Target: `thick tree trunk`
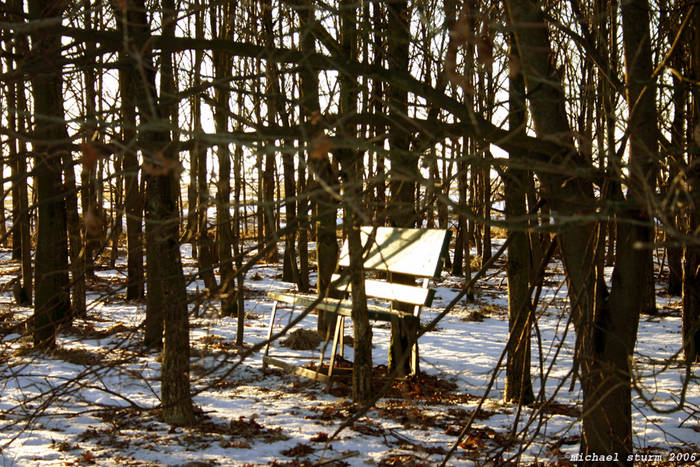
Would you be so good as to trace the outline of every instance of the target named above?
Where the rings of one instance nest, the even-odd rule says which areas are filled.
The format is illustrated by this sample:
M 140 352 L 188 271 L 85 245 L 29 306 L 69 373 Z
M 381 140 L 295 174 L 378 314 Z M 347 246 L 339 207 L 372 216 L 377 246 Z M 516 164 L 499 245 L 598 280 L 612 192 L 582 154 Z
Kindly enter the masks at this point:
M 30 0 L 29 5 L 29 17 L 36 21 L 49 21 L 48 26 L 38 28 L 31 34 L 32 44 L 29 60 L 35 69 L 30 73 L 34 98 L 34 142 L 33 147 L 38 200 L 38 233 L 35 269 L 36 275 L 33 341 L 36 348 L 54 347 L 57 327 L 71 319 L 68 270 L 68 253 L 66 223 L 65 188 L 62 182 L 62 159 L 66 152 L 62 145 L 67 143 L 67 133 L 63 107 L 62 77 L 61 60 L 61 37 L 54 19 L 61 18 L 66 2 L 51 0 Z
M 689 232 L 691 236 L 695 235 L 696 242 L 688 242 L 684 249 L 683 280 L 682 294 L 683 312 L 682 320 L 683 326 L 683 346 L 686 362 L 700 362 L 700 246 L 697 242 L 697 233 L 700 228 L 700 214 L 697 209 L 700 204 L 700 159 L 697 152 L 699 146 L 697 140 L 688 155 L 688 164 L 689 170 L 687 175 L 688 193 L 692 195 L 692 207 L 689 216 Z M 694 64 L 693 75 L 696 81 L 700 76 L 700 12 L 696 7 L 694 14 L 695 31 L 694 52 Z M 696 86 L 693 90 L 694 129 L 700 122 L 700 92 Z
M 315 180 L 307 185 L 308 197 L 316 212 L 315 222 L 312 226 L 316 241 L 316 259 L 318 270 L 317 293 L 322 296 L 327 296 L 331 277 L 336 267 L 338 255 L 338 247 L 336 235 L 336 226 L 338 203 L 334 195 L 327 190 L 338 192 L 338 180 L 330 162 L 328 152 L 330 148 L 320 128 L 320 111 L 318 71 L 307 61 L 303 61 L 300 73 L 301 114 L 303 115 L 307 138 L 305 142 L 309 172 Z M 315 52 L 315 40 L 311 31 L 315 21 L 313 0 L 304 0 L 298 12 L 302 32 L 301 47 L 307 57 Z M 335 323 L 335 315 L 319 309 L 318 314 L 317 329 L 320 334 L 325 336 Z
M 559 232 L 557 238 L 567 274 L 570 299 L 579 342 L 577 355 L 581 370 L 581 379 L 584 392 L 584 406 L 582 450 L 586 453 L 611 454 L 617 452 L 623 460 L 631 450 L 630 386 L 628 362 L 635 342 L 640 303 L 638 298 L 630 297 L 631 302 L 619 304 L 621 298 L 637 290 L 642 279 L 620 259 L 635 261 L 641 255 L 622 255 L 618 241 L 617 270 L 613 285 L 614 303 L 605 301 L 606 289 L 601 277 L 595 278 L 596 224 L 582 220 L 576 226 Z M 574 152 L 574 146 L 564 109 L 564 98 L 559 78 L 551 60 L 550 44 L 542 13 L 536 5 L 525 0 L 510 0 L 507 5 L 516 40 L 516 45 L 528 89 L 528 95 L 536 130 L 539 136 L 555 140 L 562 146 L 562 153 L 552 155 L 551 172 L 540 172 L 544 193 L 553 214 L 573 215 L 594 209 L 594 199 L 590 182 L 580 178 L 567 178 L 555 172 L 558 163 L 565 170 L 580 159 L 580 155 Z M 637 231 L 626 230 L 619 224 L 618 240 L 630 246 L 640 238 Z M 636 286 L 627 289 L 627 282 L 636 282 Z M 649 55 L 639 54 L 648 59 Z
M 185 284 L 179 249 L 179 214 L 177 208 L 177 195 L 179 188 L 179 163 L 172 148 L 169 131 L 163 128 L 170 128 L 169 115 L 163 115 L 156 91 L 156 75 L 150 50 L 143 48 L 143 44 L 148 44 L 150 32 L 143 0 L 134 0 L 125 4 L 114 5 L 120 29 L 125 33 L 127 53 L 135 46 L 140 52 L 129 53 L 131 57 L 140 56 L 140 61 L 131 61 L 131 66 L 140 71 L 143 78 L 134 85 L 141 123 L 157 130 L 143 131 L 144 151 L 144 172 L 147 177 L 146 201 L 147 273 L 146 345 L 157 346 L 163 337 L 163 345 L 161 379 L 161 398 L 164 422 L 174 425 L 191 425 L 194 421 L 194 413 L 189 387 L 189 330 Z M 163 5 L 163 17 L 175 18 L 173 0 L 164 0 Z M 167 22 L 163 25 L 163 35 L 173 35 L 175 24 Z M 172 73 L 171 69 L 165 68 L 160 73 Z
M 505 214 L 508 224 L 511 241 L 507 248 L 507 257 L 506 270 L 508 281 L 509 336 L 506 367 L 505 400 L 523 405 L 529 404 L 535 400 L 530 373 L 532 312 L 530 300 L 529 284 L 532 273 L 531 252 L 527 227 L 526 193 L 528 174 L 526 170 L 508 166 L 504 179 Z M 514 133 L 524 133 L 526 127 L 525 84 L 518 67 L 510 63 L 509 96 L 509 130 Z M 521 154 L 511 153 L 508 158 L 516 164 L 522 159 Z
M 391 160 L 390 181 L 391 197 L 388 210 L 389 224 L 398 227 L 413 227 L 416 220 L 414 201 L 418 156 L 409 153 L 410 145 L 410 137 L 405 120 L 408 116 L 408 95 L 405 89 L 390 84 L 388 91 L 389 101 L 389 119 L 391 123 L 391 131 L 389 135 L 390 156 Z M 389 71 L 408 72 L 410 35 L 409 27 L 411 14 L 408 2 L 404 0 L 391 0 L 388 4 L 388 51 Z M 393 320 L 389 353 L 389 371 L 397 370 L 399 375 L 405 375 L 411 372 L 411 359 L 407 357 L 415 340 L 416 331 L 414 327 L 415 323 L 409 320 Z M 394 281 L 401 282 L 401 277 L 394 277 Z M 413 282 L 412 278 L 403 280 L 407 282 Z M 412 369 L 417 372 L 418 368 Z M 400 309 L 401 305 L 396 305 Z

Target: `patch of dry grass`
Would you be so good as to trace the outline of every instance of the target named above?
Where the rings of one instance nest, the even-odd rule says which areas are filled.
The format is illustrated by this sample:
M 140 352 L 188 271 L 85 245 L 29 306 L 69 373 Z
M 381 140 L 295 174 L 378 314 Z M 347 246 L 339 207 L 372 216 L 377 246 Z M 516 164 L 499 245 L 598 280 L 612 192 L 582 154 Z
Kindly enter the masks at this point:
M 315 331 L 303 329 L 297 329 L 290 334 L 280 345 L 295 350 L 311 350 L 316 349 L 323 340 L 323 338 Z

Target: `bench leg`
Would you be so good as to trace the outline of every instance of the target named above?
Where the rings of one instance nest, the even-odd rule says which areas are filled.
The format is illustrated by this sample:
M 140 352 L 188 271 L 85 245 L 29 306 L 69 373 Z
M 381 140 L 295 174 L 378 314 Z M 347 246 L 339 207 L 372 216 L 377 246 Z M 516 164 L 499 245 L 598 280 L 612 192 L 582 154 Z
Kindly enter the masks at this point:
M 340 339 L 339 336 L 341 336 L 343 332 L 344 324 L 344 317 L 340 315 L 337 315 L 334 335 L 329 364 L 328 374 L 328 382 L 326 387 L 326 391 L 330 390 L 332 383 L 332 377 L 335 360 L 338 344 Z
M 325 357 L 325 352 L 330 340 L 331 328 L 330 326 L 327 326 L 326 331 L 326 336 L 325 334 L 323 345 L 321 349 L 318 365 L 318 371 L 321 368 Z
M 266 369 L 268 365 L 265 357 L 267 357 L 269 352 L 270 342 L 273 332 L 273 327 L 277 309 L 278 303 L 277 301 L 274 301 L 271 313 L 270 319 L 267 336 L 267 342 L 264 350 L 262 368 Z
M 340 320 L 341 327 L 339 339 L 339 352 L 338 352 L 340 357 L 344 357 L 344 325 L 345 317 L 342 317 L 342 320 Z
M 411 370 L 411 374 L 414 375 L 418 374 L 419 370 L 419 353 L 417 341 L 411 346 L 410 366 Z

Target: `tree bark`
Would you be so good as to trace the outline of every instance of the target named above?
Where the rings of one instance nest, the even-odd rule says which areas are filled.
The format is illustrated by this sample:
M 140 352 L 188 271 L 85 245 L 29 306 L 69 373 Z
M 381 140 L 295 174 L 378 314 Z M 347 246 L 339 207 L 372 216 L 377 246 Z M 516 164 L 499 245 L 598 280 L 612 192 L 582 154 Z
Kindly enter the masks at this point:
M 372 352 L 371 348 L 372 332 L 369 320 L 365 291 L 363 263 L 363 249 L 360 232 L 362 214 L 362 153 L 358 150 L 344 148 L 337 151 L 342 168 L 347 177 L 343 183 L 344 223 L 347 235 L 350 258 L 350 279 L 352 287 L 352 316 L 354 335 L 354 356 L 352 380 L 352 394 L 354 403 L 368 402 L 372 397 Z M 341 46 L 346 55 L 353 58 L 357 56 L 357 5 L 351 0 L 342 0 L 341 5 Z M 356 78 L 348 75 L 340 75 L 340 115 L 350 116 L 357 112 L 357 95 L 359 91 Z M 347 124 L 342 127 L 341 137 L 352 142 L 357 136 L 357 129 L 355 125 Z
M 300 111 L 304 120 L 305 142 L 309 172 L 314 180 L 307 186 L 308 198 L 316 212 L 316 221 L 312 224 L 316 239 L 316 260 L 318 269 L 317 294 L 328 297 L 330 280 L 337 264 L 338 252 L 336 229 L 338 202 L 335 196 L 338 192 L 338 180 L 329 158 L 330 146 L 323 135 L 320 124 L 321 116 L 320 111 L 318 71 L 310 61 L 305 60 L 301 62 L 300 79 Z M 312 31 L 315 25 L 314 4 L 313 0 L 303 0 L 297 12 L 302 30 L 301 47 L 307 57 L 315 53 L 315 41 Z M 335 315 L 318 309 L 317 329 L 320 335 L 325 335 L 334 329 Z
M 532 273 L 531 252 L 527 227 L 526 191 L 528 174 L 523 168 L 508 167 L 504 177 L 505 215 L 511 240 L 507 248 L 507 256 L 506 271 L 508 282 L 509 337 L 507 349 L 506 376 L 504 399 L 508 402 L 514 402 L 520 405 L 527 405 L 535 400 L 530 373 L 532 312 L 530 300 L 529 284 Z M 511 60 L 509 83 L 509 129 L 513 132 L 524 132 L 526 128 L 525 85 L 522 74 Z M 519 153 L 509 153 L 509 159 L 516 164 L 523 160 Z
M 78 212 L 77 192 L 76 181 L 72 158 L 69 152 L 64 155 L 64 177 L 66 189 L 66 200 L 67 224 L 69 240 L 69 246 L 71 281 L 71 294 L 74 316 L 84 317 L 86 314 L 86 269 L 84 251 L 85 246 L 81 235 L 80 218 Z
M 405 124 L 408 117 L 408 92 L 391 81 L 388 89 L 390 130 L 389 138 L 391 169 L 389 173 L 391 197 L 388 210 L 389 223 L 396 227 L 413 227 L 416 221 L 415 202 L 415 175 L 418 169 L 418 157 L 410 152 L 410 135 Z M 410 35 L 409 25 L 411 13 L 408 2 L 404 0 L 390 0 L 388 4 L 388 50 L 389 72 L 408 72 Z M 397 370 L 401 376 L 411 373 L 411 359 L 407 357 L 414 342 L 416 333 L 414 320 L 396 319 L 391 322 L 391 339 L 389 353 L 389 371 Z M 393 281 L 411 283 L 414 279 L 394 276 Z M 397 308 L 402 309 L 402 304 L 396 304 Z M 418 368 L 412 369 L 417 372 Z
M 198 245 L 198 272 L 211 296 L 218 291 L 218 287 L 214 272 L 216 260 L 216 245 L 209 233 L 208 221 L 209 197 L 209 185 L 207 163 L 207 151 L 205 146 L 199 143 L 198 137 L 191 155 L 193 163 L 190 169 L 195 176 L 193 196 L 196 201 L 189 204 L 194 211 L 193 219 L 195 236 L 191 242 Z M 203 130 L 201 122 L 201 99 L 196 95 L 192 100 L 193 123 L 196 135 L 202 134 Z M 201 68 L 203 60 L 204 50 L 196 50 L 195 55 L 194 77 L 195 87 L 201 85 Z M 196 37 L 204 37 L 204 29 L 203 10 L 196 13 L 195 21 Z
M 144 298 L 144 287 L 145 283 L 143 257 L 143 203 L 139 179 L 139 163 L 136 151 L 136 102 L 134 94 L 130 90 L 137 85 L 137 78 L 133 67 L 124 67 L 119 73 L 122 102 L 121 113 L 122 141 L 125 149 L 122 161 L 125 183 L 125 204 L 127 235 L 127 286 L 126 297 L 128 301 Z
M 62 183 L 62 158 L 67 151 L 62 146 L 68 139 L 63 106 L 61 55 L 61 35 L 53 20 L 61 18 L 67 2 L 57 0 L 29 0 L 29 18 L 36 21 L 49 20 L 49 25 L 38 28 L 31 33 L 32 43 L 29 60 L 34 69 L 31 74 L 32 90 L 34 97 L 34 142 L 33 147 L 38 200 L 38 233 L 35 266 L 36 277 L 33 340 L 35 348 L 44 349 L 54 346 L 57 327 L 71 319 L 71 307 L 69 293 L 67 232 L 66 223 L 65 188 Z
M 697 242 L 697 233 L 700 228 L 700 215 L 697 210 L 700 205 L 700 159 L 697 153 L 700 146 L 697 136 L 688 155 L 688 172 L 687 176 L 688 192 L 692 197 L 691 211 L 689 215 L 689 231 L 690 237 L 695 236 L 695 241 L 688 241 L 684 249 L 682 300 L 683 306 L 682 325 L 684 357 L 688 363 L 700 361 L 700 246 Z M 695 36 L 693 47 L 693 76 L 696 81 L 700 76 L 700 10 L 696 7 L 694 12 Z M 697 126 L 700 122 L 700 92 L 696 85 L 693 89 L 693 103 L 694 119 L 692 128 L 697 132 Z
M 584 400 L 582 451 L 586 453 L 610 454 L 617 453 L 624 459 L 631 450 L 631 416 L 629 361 L 636 337 L 638 315 L 640 306 L 639 297 L 630 297 L 631 303 L 617 305 L 621 298 L 638 288 L 626 289 L 629 280 L 640 284 L 643 280 L 625 264 L 617 263 L 618 274 L 613 278 L 615 300 L 605 301 L 607 291 L 601 277 L 596 277 L 596 224 L 583 219 L 556 234 L 567 274 L 570 301 L 577 333 L 577 359 L 580 365 Z M 510 21 L 514 29 L 515 41 L 527 87 L 535 129 L 540 137 L 553 140 L 562 147 L 561 153 L 552 155 L 549 172 L 540 171 L 544 194 L 553 215 L 578 215 L 592 211 L 594 204 L 591 182 L 581 177 L 566 179 L 556 172 L 558 164 L 563 168 L 580 160 L 582 156 L 575 152 L 571 133 L 564 110 L 564 96 L 561 86 L 561 77 L 553 66 L 549 39 L 541 11 L 538 6 L 525 0 L 510 0 L 507 4 Z M 619 249 L 622 243 L 630 245 L 640 238 L 634 236 L 637 231 L 618 233 L 618 251 L 616 260 L 635 258 L 634 254 L 622 255 Z
M 11 138 L 9 147 L 13 178 L 12 187 L 13 209 L 13 222 L 12 233 L 13 259 L 21 260 L 21 281 L 16 288 L 17 304 L 23 306 L 31 306 L 33 294 L 33 269 L 31 251 L 31 227 L 27 185 L 27 155 L 26 142 L 21 138 Z M 17 84 L 9 83 L 7 96 L 8 108 L 8 126 L 11 134 L 25 134 L 25 115 L 27 115 L 27 106 L 24 82 L 20 80 Z M 25 34 L 16 34 L 14 38 L 14 52 L 17 57 L 26 57 L 28 53 L 28 44 Z M 13 0 L 11 4 L 12 12 L 11 17 L 12 21 L 20 22 L 23 15 L 23 1 Z
M 179 249 L 179 217 L 177 207 L 177 195 L 179 188 L 179 163 L 173 150 L 169 132 L 165 129 L 170 128 L 169 115 L 164 115 L 158 99 L 152 53 L 148 47 L 150 32 L 143 0 L 132 0 L 125 4 L 119 3 L 115 8 L 121 30 L 125 35 L 125 44 L 130 57 L 139 56 L 139 61 L 132 58 L 131 66 L 140 71 L 142 78 L 135 87 L 141 124 L 155 129 L 141 131 L 144 144 L 144 172 L 147 177 L 146 206 L 147 264 L 147 309 L 145 345 L 156 346 L 163 339 L 161 382 L 161 398 L 164 422 L 173 425 L 191 425 L 194 421 L 194 413 L 189 387 L 189 330 L 185 284 Z M 167 19 L 176 18 L 173 0 L 165 0 L 163 4 L 164 34 L 174 34 L 174 23 L 169 23 Z M 170 70 L 160 70 L 165 74 Z
M 219 170 L 216 199 L 217 239 L 217 247 L 220 276 L 220 287 L 218 292 L 221 299 L 221 313 L 225 316 L 234 315 L 238 312 L 235 294 L 235 280 L 233 272 L 232 239 L 230 205 L 231 189 L 230 183 L 231 173 L 231 156 L 228 143 L 218 144 L 217 150 Z M 226 132 L 228 128 L 228 116 L 230 112 L 229 100 L 230 96 L 228 89 L 231 78 L 232 59 L 231 55 L 223 52 L 214 52 L 215 79 L 216 83 L 215 90 L 216 105 L 214 111 L 215 124 L 217 132 Z M 222 5 L 223 11 L 220 17 L 218 36 L 221 39 L 233 40 L 234 17 L 234 2 L 228 1 Z

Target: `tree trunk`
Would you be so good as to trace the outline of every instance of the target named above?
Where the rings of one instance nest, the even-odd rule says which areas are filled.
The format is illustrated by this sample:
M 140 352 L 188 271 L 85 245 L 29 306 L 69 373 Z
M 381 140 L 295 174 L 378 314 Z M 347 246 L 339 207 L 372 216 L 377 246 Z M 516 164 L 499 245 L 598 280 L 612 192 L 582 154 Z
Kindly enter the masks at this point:
M 391 128 L 389 139 L 391 165 L 390 176 L 391 198 L 389 204 L 388 214 L 390 225 L 398 227 L 413 227 L 416 220 L 414 201 L 415 187 L 415 177 L 418 170 L 417 164 L 418 160 L 416 155 L 409 153 L 410 145 L 410 137 L 405 120 L 408 116 L 408 94 L 404 89 L 390 83 L 388 91 L 389 101 L 389 117 Z M 411 15 L 408 2 L 404 0 L 391 0 L 388 4 L 388 50 L 389 72 L 395 71 L 404 73 L 408 72 L 410 35 L 409 24 Z M 416 331 L 412 320 L 392 320 L 391 339 L 389 354 L 389 371 L 398 370 L 398 374 L 402 376 L 411 373 L 411 359 L 407 357 L 415 340 Z M 394 281 L 411 283 L 413 279 L 394 276 Z M 396 305 L 401 310 L 401 304 Z
M 508 281 L 509 338 L 507 348 L 506 378 L 504 399 L 508 402 L 514 402 L 520 405 L 527 405 L 535 400 L 530 373 L 532 312 L 530 300 L 529 285 L 532 267 L 527 223 L 526 192 L 528 173 L 521 168 L 508 167 L 504 176 L 505 214 L 511 240 L 507 248 L 506 272 Z M 509 130 L 513 133 L 526 133 L 525 87 L 523 76 L 511 61 L 510 66 L 509 95 Z M 508 158 L 516 164 L 522 160 L 521 154 L 510 153 Z
M 467 155 L 467 151 L 460 151 L 455 141 L 452 146 L 453 150 L 453 156 L 457 158 L 457 180 L 458 202 L 459 209 L 456 210 L 457 220 L 454 255 L 452 266 L 452 274 L 456 276 L 463 276 L 465 260 L 464 256 L 465 250 L 467 253 L 466 263 L 469 261 L 468 253 L 467 230 L 467 221 L 465 213 L 461 210 L 466 209 L 467 197 L 467 165 L 465 159 Z M 465 148 L 467 145 L 467 140 L 465 137 L 464 142 Z
M 71 294 L 74 316 L 85 317 L 86 313 L 86 288 L 84 246 L 81 233 L 80 220 L 78 212 L 77 192 L 75 175 L 72 158 L 69 152 L 64 155 L 64 175 L 66 194 L 67 230 L 68 229 L 71 280 Z
M 185 284 L 179 249 L 179 219 L 177 207 L 177 195 L 179 188 L 179 163 L 173 150 L 169 132 L 165 129 L 170 128 L 169 115 L 163 115 L 156 91 L 156 74 L 150 49 L 143 49 L 143 44 L 150 43 L 150 32 L 143 0 L 134 0 L 124 5 L 114 6 L 120 29 L 125 35 L 125 44 L 130 57 L 140 57 L 139 62 L 131 61 L 131 66 L 140 70 L 142 79 L 134 86 L 141 123 L 155 129 L 149 131 L 144 129 L 141 139 L 144 143 L 144 172 L 147 177 L 146 201 L 147 273 L 146 345 L 155 346 L 163 339 L 161 382 L 161 398 L 164 422 L 173 425 L 191 425 L 194 421 L 194 412 L 189 389 L 189 330 Z M 163 5 L 163 16 L 166 20 L 163 29 L 163 35 L 174 35 L 175 24 L 167 19 L 176 18 L 173 0 L 164 0 Z M 160 72 L 169 74 L 173 71 L 167 67 L 168 60 L 162 58 L 161 63 L 167 66 Z M 139 52 L 129 53 L 135 47 Z
M 352 317 L 354 333 L 354 356 L 352 380 L 352 395 L 354 403 L 365 403 L 373 397 L 372 384 L 372 352 L 371 348 L 372 332 L 369 320 L 364 282 L 363 257 L 363 248 L 360 235 L 362 204 L 362 154 L 359 150 L 349 149 L 342 149 L 337 151 L 343 169 L 348 177 L 343 185 L 344 223 L 348 237 L 348 243 L 350 258 L 350 278 L 352 289 Z M 341 5 L 341 46 L 346 56 L 353 60 L 357 55 L 357 5 L 351 0 L 342 0 Z M 343 74 L 340 78 L 340 114 L 346 116 L 354 115 L 357 111 L 357 95 L 359 91 L 356 78 Z M 346 124 L 342 128 L 341 136 L 351 143 L 357 136 L 356 125 Z
M 596 277 L 595 258 L 598 250 L 595 245 L 597 226 L 590 221 L 582 220 L 575 225 L 559 232 L 557 238 L 567 274 L 570 300 L 578 338 L 577 354 L 584 393 L 584 405 L 582 451 L 586 453 L 610 454 L 617 453 L 624 459 L 631 450 L 631 418 L 630 387 L 628 361 L 634 345 L 640 303 L 638 298 L 632 298 L 631 304 L 612 306 L 612 296 L 609 310 L 605 299 L 606 289 L 601 277 Z M 514 30 L 516 45 L 527 87 L 535 129 L 539 136 L 552 139 L 562 146 L 561 154 L 551 154 L 550 171 L 538 173 L 544 189 L 543 193 L 553 213 L 573 215 L 595 209 L 591 183 L 581 178 L 567 178 L 561 173 L 557 173 L 557 163 L 564 169 L 580 160 L 581 156 L 573 151 L 574 143 L 564 110 L 564 96 L 560 82 L 561 78 L 553 67 L 550 43 L 541 11 L 538 6 L 526 0 L 510 0 L 507 4 L 509 17 Z M 643 280 L 621 264 L 612 288 L 620 288 L 620 272 L 624 271 L 625 285 L 630 279 L 638 285 Z M 631 240 L 637 239 L 624 232 L 617 237 L 627 245 L 632 245 Z M 627 291 L 614 291 L 616 304 Z M 622 255 L 618 248 L 617 260 L 634 257 Z
M 689 242 L 685 245 L 684 253 L 682 296 L 683 310 L 682 323 L 684 356 L 687 362 L 700 362 L 700 247 L 697 242 Z M 700 215 L 697 210 L 700 205 L 700 160 L 697 153 L 698 146 L 697 137 L 688 156 L 688 172 L 687 177 L 688 193 L 692 195 L 692 207 L 689 217 L 689 232 L 691 236 L 697 233 L 700 228 Z M 693 47 L 693 76 L 696 81 L 700 76 L 700 11 L 696 8 L 694 12 L 695 36 Z M 693 87 L 693 102 L 694 120 L 692 128 L 700 123 L 700 92 L 697 87 Z
M 123 164 L 122 160 L 123 156 L 119 153 L 114 155 L 113 166 L 114 168 L 113 183 L 111 187 L 111 196 L 113 215 L 111 238 L 110 268 L 114 269 L 119 255 L 119 244 L 123 230 L 124 197 L 123 194 L 124 179 L 121 170 Z
M 275 187 L 276 157 L 274 152 L 265 150 L 264 159 L 264 170 L 262 176 L 263 202 L 262 206 L 263 210 L 264 242 L 266 246 L 275 243 L 275 247 L 269 249 L 265 259 L 269 262 L 276 262 L 279 256 L 277 246 L 278 239 L 277 234 L 275 212 L 276 208 L 275 193 Z M 273 125 L 277 123 L 279 94 L 278 93 L 278 74 L 276 62 L 268 59 L 265 63 L 265 103 L 268 108 L 268 124 Z M 265 47 L 274 47 L 274 37 L 271 0 L 261 0 L 263 33 Z
M 201 122 L 201 99 L 196 95 L 192 100 L 193 123 L 195 131 L 195 142 L 191 157 L 193 163 L 190 169 L 193 173 L 194 181 L 194 189 L 192 195 L 194 199 L 189 208 L 194 210 L 193 217 L 193 228 L 195 233 L 191 243 L 198 246 L 198 272 L 204 283 L 207 290 L 211 296 L 218 291 L 218 287 L 214 272 L 216 260 L 216 245 L 209 232 L 208 224 L 209 192 L 207 160 L 207 148 L 199 142 L 198 135 L 204 134 Z M 199 48 L 195 53 L 194 79 L 196 88 L 201 84 L 201 73 L 204 51 Z M 204 29 L 203 10 L 196 13 L 195 21 L 196 37 L 204 37 Z
M 209 177 L 207 165 L 208 156 L 206 147 L 195 142 L 192 158 L 197 161 L 190 170 L 195 170 L 196 185 L 195 194 L 196 199 L 195 230 L 197 234 L 196 240 L 198 247 L 198 271 L 210 295 L 212 295 L 218 291 L 214 270 L 217 255 L 215 242 L 209 233 L 208 212 L 210 203 L 209 188 Z M 203 134 L 201 122 L 201 99 L 197 96 L 193 97 L 193 117 L 196 134 Z M 199 85 L 201 78 L 201 69 L 203 61 L 204 50 L 196 50 L 195 55 L 195 82 Z M 204 37 L 204 11 L 199 11 L 195 18 L 196 37 Z
M 134 67 L 124 67 L 119 70 L 119 77 L 121 93 L 121 115 L 122 143 L 125 149 L 122 161 L 125 185 L 125 204 L 127 235 L 127 283 L 126 300 L 136 300 L 144 297 L 144 286 L 145 282 L 143 258 L 143 201 L 140 189 L 138 156 L 136 150 L 136 97 L 133 92 L 133 88 L 138 84 L 138 75 Z M 123 52 L 119 55 L 123 58 L 127 55 Z
M 63 108 L 62 75 L 61 62 L 61 36 L 54 20 L 62 16 L 66 2 L 50 0 L 29 0 L 29 19 L 39 22 L 49 20 L 49 25 L 35 29 L 31 34 L 32 44 L 29 60 L 35 68 L 30 74 L 34 99 L 34 141 L 33 146 L 38 203 L 38 232 L 35 268 L 36 274 L 36 296 L 34 312 L 33 342 L 36 348 L 44 349 L 54 346 L 57 327 L 71 319 L 69 291 L 67 234 L 66 227 L 65 189 L 62 183 L 62 159 L 67 150 L 61 146 L 67 143 L 68 138 Z
M 306 148 L 309 172 L 315 180 L 307 187 L 309 200 L 316 210 L 316 221 L 313 227 L 317 243 L 316 252 L 316 259 L 318 270 L 317 293 L 324 297 L 328 295 L 331 276 L 335 270 L 338 256 L 338 247 L 336 235 L 336 226 L 338 203 L 336 198 L 323 187 L 337 192 L 338 180 L 330 162 L 328 153 L 330 146 L 322 133 L 320 125 L 320 113 L 318 71 L 307 61 L 303 61 L 300 73 L 301 110 L 307 135 Z M 307 57 L 315 52 L 315 40 L 311 31 L 315 21 L 313 0 L 304 0 L 298 12 L 302 32 L 301 47 Z M 335 315 L 318 309 L 317 331 L 322 335 L 326 335 L 335 324 Z
M 298 234 L 299 266 L 299 271 L 297 283 L 298 290 L 305 293 L 309 291 L 310 287 L 309 278 L 309 253 L 308 249 L 309 237 L 309 206 L 306 165 L 308 161 L 302 147 L 299 152 L 298 176 L 298 190 L 299 194 L 297 204 Z
M 232 243 L 230 204 L 231 188 L 230 184 L 231 170 L 231 156 L 228 143 L 224 143 L 217 146 L 219 173 L 216 198 L 217 240 L 217 249 L 219 262 L 220 280 L 219 295 L 221 299 L 221 314 L 225 316 L 235 315 L 237 311 L 237 305 L 235 293 L 235 280 L 233 272 Z M 214 56 L 215 78 L 215 95 L 216 105 L 214 111 L 216 131 L 220 133 L 228 132 L 228 116 L 230 112 L 228 87 L 231 80 L 232 56 L 226 53 L 215 51 Z M 234 26 L 234 2 L 228 1 L 222 5 L 223 11 L 220 20 L 218 38 L 232 41 Z
M 13 177 L 12 188 L 13 210 L 12 245 L 13 250 L 12 258 L 21 260 L 21 280 L 15 288 L 15 295 L 18 306 L 31 306 L 33 293 L 33 276 L 30 214 L 28 205 L 27 174 L 27 155 L 26 142 L 21 138 L 11 138 L 9 142 L 9 154 Z M 7 102 L 9 131 L 11 135 L 15 134 L 20 135 L 25 134 L 25 115 L 27 115 L 27 106 L 24 81 L 19 80 L 16 85 L 12 83 L 8 84 Z M 28 52 L 28 43 L 25 35 L 17 33 L 14 37 L 14 52 L 17 57 L 25 57 Z M 13 0 L 11 4 L 12 12 L 11 21 L 20 22 L 23 15 L 23 1 Z M 8 40 L 8 50 L 12 50 Z

